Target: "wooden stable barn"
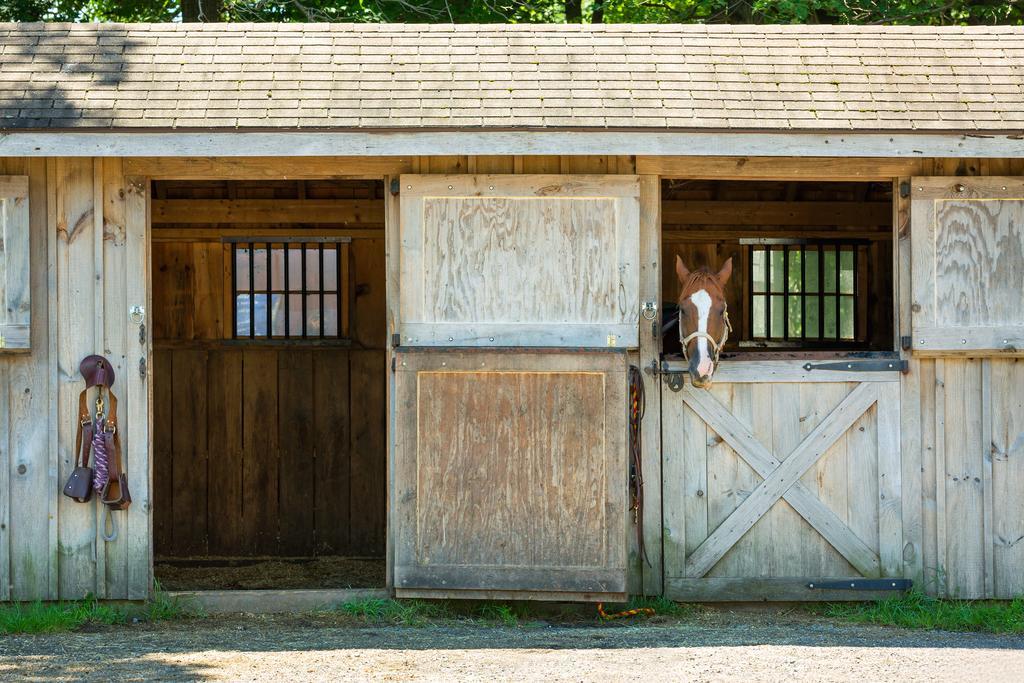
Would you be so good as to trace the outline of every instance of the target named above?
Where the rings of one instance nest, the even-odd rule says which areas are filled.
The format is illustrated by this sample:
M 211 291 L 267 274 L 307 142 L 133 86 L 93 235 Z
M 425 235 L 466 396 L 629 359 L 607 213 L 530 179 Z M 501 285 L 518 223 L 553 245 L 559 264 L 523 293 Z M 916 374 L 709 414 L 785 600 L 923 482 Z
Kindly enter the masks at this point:
M 0 600 L 148 597 L 156 580 L 179 588 L 381 588 L 401 597 L 612 600 L 634 592 L 693 601 L 865 599 L 916 585 L 943 596 L 1011 598 L 1024 592 L 1024 249 L 1023 32 L 1013 28 L 636 26 L 25 25 L 0 25 L 0 463 Z M 75 465 L 82 359 L 94 353 L 108 358 L 116 376 L 120 441 L 134 502 L 109 520 L 100 502 L 78 503 L 60 493 Z M 690 384 L 676 326 L 676 255 L 691 269 L 734 261 L 725 294 L 732 327 L 710 389 Z M 645 407 L 637 440 L 629 424 L 639 369 Z M 637 507 L 631 449 L 638 448 L 644 495 Z

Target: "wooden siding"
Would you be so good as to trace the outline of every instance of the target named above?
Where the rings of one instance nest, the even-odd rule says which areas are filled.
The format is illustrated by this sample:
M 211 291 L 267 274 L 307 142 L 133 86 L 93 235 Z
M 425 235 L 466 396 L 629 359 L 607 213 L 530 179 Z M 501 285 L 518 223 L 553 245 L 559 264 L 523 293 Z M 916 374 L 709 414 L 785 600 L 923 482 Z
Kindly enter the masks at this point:
M 919 580 L 930 593 L 962 597 L 1015 597 L 1024 593 L 1024 510 L 1020 505 L 1019 487 L 1024 483 L 1024 395 L 1019 352 L 989 359 L 968 352 L 934 358 L 904 350 L 911 369 L 902 382 L 902 450 L 904 478 L 904 559 L 906 575 Z M 900 335 L 916 335 L 912 322 L 914 297 L 911 246 L 919 225 L 912 215 L 909 198 L 898 202 L 896 228 L 898 243 Z M 915 176 L 957 176 L 950 183 L 976 176 L 1024 176 L 1024 160 L 926 159 L 910 172 Z M 1003 265 L 1006 277 L 1017 277 L 1024 264 Z
M 19 600 L 81 598 L 89 592 L 101 598 L 138 599 L 148 595 L 151 581 L 148 428 L 147 336 L 126 315 L 131 305 L 147 307 L 145 189 L 124 176 L 121 160 L 81 159 L 0 160 L 0 174 L 28 175 L 31 237 L 32 348 L 28 354 L 0 359 L 0 449 L 4 478 L 0 479 L 0 558 L 3 574 L 1 597 Z M 101 513 L 97 503 L 77 504 L 59 493 L 72 467 L 78 395 L 82 381 L 77 368 L 82 356 L 101 352 L 112 361 L 117 376 L 122 444 L 134 501 L 129 511 L 116 513 L 119 534 L 115 542 L 103 542 L 100 530 Z

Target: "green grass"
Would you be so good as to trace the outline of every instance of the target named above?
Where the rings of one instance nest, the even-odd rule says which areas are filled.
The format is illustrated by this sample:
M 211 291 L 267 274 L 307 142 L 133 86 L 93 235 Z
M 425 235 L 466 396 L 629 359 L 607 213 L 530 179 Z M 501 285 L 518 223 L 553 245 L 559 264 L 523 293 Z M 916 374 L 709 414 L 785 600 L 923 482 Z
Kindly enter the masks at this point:
M 0 608 L 0 633 L 8 634 L 23 633 L 27 634 L 46 633 L 75 630 L 87 624 L 122 624 L 127 622 L 127 613 L 120 608 L 100 603 L 94 599 L 88 599 L 81 601 L 43 604 L 39 602 L 13 605 Z
M 370 623 L 415 626 L 422 626 L 432 621 L 453 618 L 445 603 L 416 600 L 368 599 L 343 603 L 335 609 L 339 612 Z
M 915 629 L 935 629 L 939 630 L 1018 634 L 1024 633 L 1024 598 L 1018 598 L 1012 601 L 976 601 L 933 598 L 915 590 L 901 597 L 896 597 L 873 603 L 855 603 L 833 604 L 826 606 L 825 614 L 848 621 Z
M 333 611 L 368 623 L 413 626 L 423 626 L 433 623 L 456 622 L 507 627 L 532 627 L 545 622 L 568 623 L 587 623 L 598 619 L 595 606 L 567 605 L 547 605 L 524 602 L 464 601 L 442 601 L 370 599 L 341 603 Z M 608 613 L 637 608 L 653 608 L 658 616 L 676 619 L 693 615 L 693 608 L 662 598 L 638 598 L 620 606 L 605 606 Z M 615 621 L 624 622 L 643 620 L 644 616 L 636 616 Z
M 170 598 L 157 585 L 152 599 L 140 607 L 117 605 L 101 602 L 91 596 L 81 601 L 65 601 L 53 603 L 18 603 L 0 607 L 0 634 L 31 634 L 73 631 L 88 625 L 112 625 L 125 624 L 133 620 L 153 622 L 201 616 L 194 610 L 190 609 L 179 600 Z

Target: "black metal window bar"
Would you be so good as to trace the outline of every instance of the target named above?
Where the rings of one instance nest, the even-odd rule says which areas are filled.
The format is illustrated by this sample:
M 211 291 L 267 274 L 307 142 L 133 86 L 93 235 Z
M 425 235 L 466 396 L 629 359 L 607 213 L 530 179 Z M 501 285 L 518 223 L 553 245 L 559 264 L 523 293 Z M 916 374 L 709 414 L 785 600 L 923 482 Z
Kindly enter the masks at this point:
M 856 345 L 866 339 L 866 321 L 862 315 L 862 272 L 870 267 L 868 242 L 856 240 L 817 240 L 758 238 L 740 240 L 747 248 L 748 279 L 747 337 L 752 342 L 768 346 Z
M 347 337 L 350 288 L 348 284 L 350 273 L 348 262 L 350 238 L 225 238 L 225 242 L 230 244 L 232 273 L 232 339 L 296 339 L 317 340 L 340 339 Z

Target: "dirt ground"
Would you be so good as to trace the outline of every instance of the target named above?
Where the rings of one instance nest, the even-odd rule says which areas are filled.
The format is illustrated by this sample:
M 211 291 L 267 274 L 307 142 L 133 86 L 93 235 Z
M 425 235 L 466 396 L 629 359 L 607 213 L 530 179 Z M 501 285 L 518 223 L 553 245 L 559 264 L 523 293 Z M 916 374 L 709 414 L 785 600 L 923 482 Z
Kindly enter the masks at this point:
M 154 566 L 155 577 L 163 590 L 226 590 L 363 588 L 381 587 L 385 585 L 385 561 L 381 559 L 362 559 L 328 556 L 304 561 L 271 560 L 267 561 L 211 561 L 206 564 L 199 562 L 185 564 L 168 561 L 157 561 Z
M 1024 681 L 1024 637 L 915 631 L 849 625 L 800 613 L 765 613 L 709 613 L 677 623 L 554 625 L 538 621 L 515 628 L 459 624 L 412 627 L 354 625 L 339 616 L 233 617 L 106 628 L 72 634 L 0 637 L 0 680 L 173 681 L 200 680 L 281 681 L 304 680 L 458 681 L 531 680 L 560 681 L 851 681 Z

